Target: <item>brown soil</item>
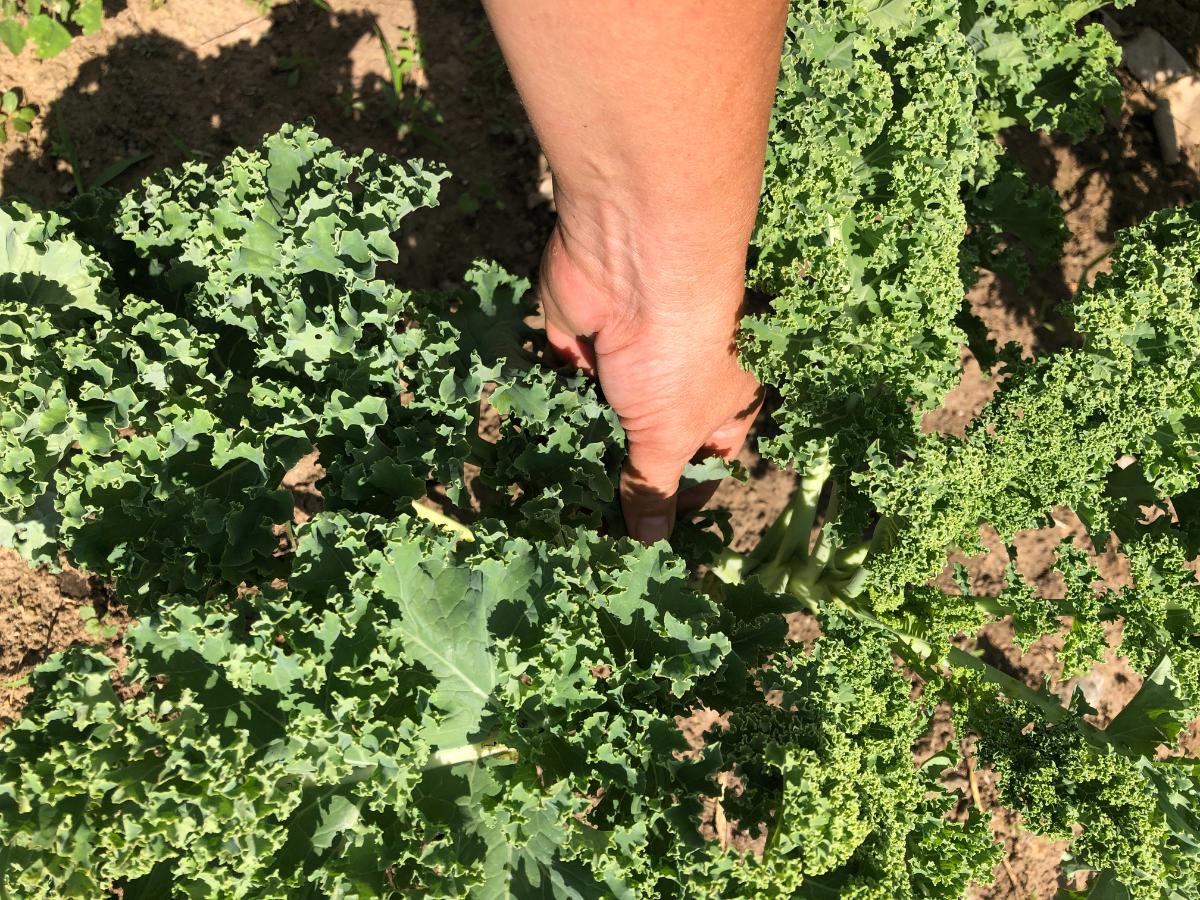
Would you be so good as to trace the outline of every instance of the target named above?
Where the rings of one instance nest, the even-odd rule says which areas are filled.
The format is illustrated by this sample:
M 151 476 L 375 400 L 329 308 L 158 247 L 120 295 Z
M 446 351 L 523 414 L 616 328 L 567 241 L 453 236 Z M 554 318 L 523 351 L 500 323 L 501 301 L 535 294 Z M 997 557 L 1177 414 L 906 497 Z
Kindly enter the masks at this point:
M 292 0 L 259 17 L 245 0 L 180 1 L 155 11 L 150 0 L 128 0 L 97 35 L 76 40 L 62 56 L 42 62 L 0 51 L 0 90 L 17 84 L 42 112 L 32 133 L 0 145 L 0 196 L 52 204 L 74 191 L 75 176 L 90 185 L 115 163 L 142 153 L 152 154 L 110 182 L 123 189 L 152 172 L 187 159 L 215 160 L 289 121 L 312 118 L 320 132 L 351 151 L 366 147 L 441 160 L 455 173 L 439 210 L 415 216 L 401 237 L 408 253 L 393 274 L 406 287 L 440 286 L 478 257 L 495 258 L 520 275 L 533 275 L 553 215 L 547 201 L 544 163 L 479 6 L 428 0 L 342 0 L 327 14 L 305 0 Z M 1062 139 L 1013 130 L 1003 142 L 1035 179 L 1058 189 L 1072 234 L 1061 268 L 1038 274 L 1026 291 L 985 274 L 968 299 L 995 339 L 1020 341 L 1030 354 L 1053 349 L 1074 338 L 1053 309 L 1103 268 L 1117 231 L 1154 210 L 1200 197 L 1200 168 L 1164 165 L 1143 95 L 1126 76 L 1127 102 L 1104 133 L 1073 148 Z M 79 641 L 116 647 L 123 616 L 107 605 L 106 592 L 77 572 L 32 572 L 7 551 L 0 553 L 0 729 L 18 713 L 27 690 L 22 679 L 47 655 Z M 1022 832 L 1014 815 L 995 806 L 995 776 L 964 766 L 946 778 L 970 802 L 997 809 L 993 827 L 1009 851 L 993 885 L 974 894 L 988 900 L 1021 900 L 1054 896 L 1062 847 Z M 991 661 L 1033 684 L 1048 676 L 1062 693 L 1078 684 L 1106 722 L 1136 690 L 1137 678 L 1120 660 L 1110 660 L 1083 679 L 1058 684 L 1052 635 L 1020 654 L 1005 623 L 997 623 L 978 638 Z M 732 511 L 737 549 L 749 548 L 786 502 L 795 478 L 768 465 L 749 448 L 741 455 L 752 476 L 746 484 L 723 484 L 714 501 Z M 1200 14 L 1189 0 L 1144 0 L 1116 17 L 1124 25 L 1154 24 L 1200 66 Z M 924 423 L 929 430 L 960 434 L 994 391 L 996 382 L 964 349 L 962 383 Z M 1047 573 L 1060 540 L 1079 531 L 1078 522 L 1061 510 L 1062 526 L 1021 535 L 1016 542 L 1016 568 L 1052 597 L 1057 585 Z M 984 536 L 991 553 L 969 561 L 976 591 L 998 590 L 1008 557 L 993 537 Z M 376 27 L 396 47 L 419 44 L 421 62 L 393 92 Z M 319 508 L 319 465 L 312 458 L 288 477 L 301 519 Z M 941 715 L 922 755 L 954 739 L 947 715 Z M 1110 552 L 1099 561 L 1105 578 L 1118 584 L 1123 576 L 1119 556 Z M 708 710 L 687 727 L 693 741 L 717 719 Z M 796 637 L 812 637 L 797 621 Z M 90 605 L 99 623 L 84 620 Z
M 110 592 L 80 571 L 66 565 L 58 575 L 42 570 L 32 570 L 15 552 L 0 548 L 0 643 L 0 730 L 18 716 L 30 692 L 27 682 L 29 673 L 51 655 L 79 643 L 98 645 L 118 657 L 119 639 L 128 621 L 122 610 L 110 604 Z

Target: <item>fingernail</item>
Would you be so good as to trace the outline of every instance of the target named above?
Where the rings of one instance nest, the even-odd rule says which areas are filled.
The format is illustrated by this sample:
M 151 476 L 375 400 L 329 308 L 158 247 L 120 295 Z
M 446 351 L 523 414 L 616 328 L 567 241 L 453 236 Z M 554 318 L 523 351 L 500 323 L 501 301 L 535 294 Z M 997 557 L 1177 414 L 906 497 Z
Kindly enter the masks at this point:
M 664 515 L 647 515 L 639 518 L 637 526 L 637 538 L 645 543 L 652 543 L 669 538 L 671 527 L 670 519 Z

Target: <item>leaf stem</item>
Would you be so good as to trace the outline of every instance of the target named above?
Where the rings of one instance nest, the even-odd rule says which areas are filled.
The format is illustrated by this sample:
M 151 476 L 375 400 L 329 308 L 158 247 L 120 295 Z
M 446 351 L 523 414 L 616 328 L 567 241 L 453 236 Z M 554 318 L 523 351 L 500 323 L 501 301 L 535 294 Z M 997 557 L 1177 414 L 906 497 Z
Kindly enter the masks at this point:
M 794 557 L 807 558 L 809 541 L 824 486 L 832 471 L 828 448 L 823 448 L 814 459 L 803 476 L 783 516 L 785 523 L 778 548 L 774 554 L 775 563 L 787 563 Z
M 413 500 L 411 505 L 416 515 L 448 531 L 455 533 L 463 540 L 474 541 L 474 534 L 470 528 L 447 515 L 424 504 L 417 500 Z
M 977 672 L 990 682 L 1003 689 L 1005 693 L 1036 708 L 1053 724 L 1060 724 L 1070 716 L 1069 711 L 1060 705 L 1055 698 L 1037 691 L 1015 678 L 999 670 L 970 653 L 956 647 L 951 647 L 945 659 L 951 666 L 968 669 Z
M 488 740 L 475 743 L 441 749 L 433 752 L 423 767 L 423 771 L 456 765 L 468 762 L 477 762 L 488 758 L 503 757 L 509 761 L 516 761 L 519 757 L 518 751 L 496 741 Z

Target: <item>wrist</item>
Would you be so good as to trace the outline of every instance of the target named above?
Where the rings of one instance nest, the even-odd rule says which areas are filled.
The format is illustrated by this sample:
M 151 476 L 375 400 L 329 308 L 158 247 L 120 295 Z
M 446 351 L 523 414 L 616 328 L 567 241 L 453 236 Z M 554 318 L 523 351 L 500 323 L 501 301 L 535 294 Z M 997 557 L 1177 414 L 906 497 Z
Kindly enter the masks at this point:
M 591 347 L 569 356 L 609 355 L 634 344 L 657 347 L 666 357 L 701 356 L 713 361 L 735 358 L 735 340 L 744 294 L 742 266 L 720 281 L 699 266 L 662 267 L 641 263 L 621 250 L 603 254 L 596 251 L 600 243 L 573 244 L 557 229 L 552 235 L 543 258 L 538 290 L 549 328 Z
M 698 319 L 734 327 L 740 315 L 744 289 L 745 267 L 751 222 L 737 229 L 715 224 L 712 216 L 664 215 L 612 197 L 586 197 L 578 199 L 555 186 L 559 217 L 547 251 L 547 264 L 568 271 L 568 279 L 580 282 L 578 289 L 595 297 L 615 319 L 699 324 Z

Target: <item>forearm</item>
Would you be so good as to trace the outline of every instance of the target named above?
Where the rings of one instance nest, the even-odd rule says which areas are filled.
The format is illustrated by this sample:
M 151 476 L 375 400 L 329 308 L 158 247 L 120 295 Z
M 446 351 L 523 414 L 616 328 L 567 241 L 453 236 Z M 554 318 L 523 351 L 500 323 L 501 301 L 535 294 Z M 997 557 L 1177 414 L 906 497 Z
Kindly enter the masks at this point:
M 739 297 L 748 242 L 759 196 L 763 157 L 786 9 L 784 0 L 653 2 L 566 0 L 484 0 L 487 10 L 553 171 L 563 247 L 575 263 L 620 295 L 670 306 L 696 299 L 688 287 L 702 274 L 710 299 Z M 650 272 L 656 282 L 651 291 L 641 284 Z

